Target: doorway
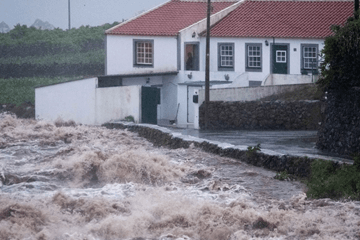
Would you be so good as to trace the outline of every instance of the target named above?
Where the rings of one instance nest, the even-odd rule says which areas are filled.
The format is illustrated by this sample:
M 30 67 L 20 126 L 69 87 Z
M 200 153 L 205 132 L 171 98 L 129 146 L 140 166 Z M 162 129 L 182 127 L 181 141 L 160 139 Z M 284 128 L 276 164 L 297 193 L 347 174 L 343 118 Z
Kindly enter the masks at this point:
M 272 45 L 272 73 L 275 74 L 289 74 L 289 46 L 287 45 L 283 45 L 275 44 L 277 45 Z
M 157 105 L 160 104 L 160 89 L 155 87 L 142 87 L 141 92 L 141 123 L 157 124 Z
M 194 86 L 187 86 L 187 122 L 190 123 L 194 123 L 195 111 L 195 105 L 193 101 L 193 95 L 198 95 L 199 89 L 202 87 Z

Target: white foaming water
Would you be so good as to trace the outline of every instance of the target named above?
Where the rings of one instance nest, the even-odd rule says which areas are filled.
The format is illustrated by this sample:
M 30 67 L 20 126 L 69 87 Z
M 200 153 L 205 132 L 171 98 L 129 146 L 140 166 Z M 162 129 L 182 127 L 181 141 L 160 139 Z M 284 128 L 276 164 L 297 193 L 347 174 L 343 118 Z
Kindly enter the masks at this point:
M 313 200 L 306 200 L 305 186 L 297 182 L 281 182 L 272 178 L 276 173 L 225 158 L 205 153 L 195 148 L 173 150 L 153 147 L 150 143 L 130 132 L 121 130 L 111 130 L 99 127 L 76 126 L 64 123 L 55 125 L 51 123 L 31 120 L 20 120 L 8 115 L 0 115 L 0 239 L 115 239 L 142 240 L 149 239 L 174 240 L 223 239 L 227 240 L 252 239 L 360 239 L 360 202 L 338 202 L 327 199 Z

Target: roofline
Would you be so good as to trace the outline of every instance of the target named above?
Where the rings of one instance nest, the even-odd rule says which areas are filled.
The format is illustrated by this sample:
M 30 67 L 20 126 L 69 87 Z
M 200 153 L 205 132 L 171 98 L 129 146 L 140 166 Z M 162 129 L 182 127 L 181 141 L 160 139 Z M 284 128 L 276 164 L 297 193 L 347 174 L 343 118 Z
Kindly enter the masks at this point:
M 226 16 L 236 9 L 238 6 L 235 5 L 239 5 L 248 0 L 240 0 L 231 5 L 212 15 L 211 15 L 210 19 L 215 17 L 220 14 L 224 11 L 228 10 L 230 8 L 234 7 L 234 9 L 230 11 L 230 12 L 220 19 L 214 23 L 212 24 L 215 24 L 220 21 Z M 208 18 L 204 18 L 198 21 L 199 22 L 194 23 L 191 25 L 187 27 L 180 30 L 179 29 L 179 33 L 186 30 L 191 28 L 200 23 L 206 20 Z M 230 2 L 232 1 L 227 1 Z M 225 0 L 224 2 L 226 2 Z
M 98 78 L 102 78 L 102 79 L 106 78 L 117 77 L 128 78 L 139 77 L 156 76 L 161 76 L 176 75 L 180 72 L 176 71 L 168 71 L 166 72 L 153 72 L 135 73 L 128 73 L 120 74 L 106 75 L 98 76 Z
M 79 81 L 92 79 L 96 79 L 98 77 L 96 76 L 90 76 L 86 78 L 81 78 L 77 79 L 79 78 L 64 81 L 55 83 L 48 84 L 38 85 L 33 87 L 34 89 L 39 88 L 41 88 L 51 86 L 63 84 L 73 82 Z
M 311 36 L 307 37 L 299 36 L 224 36 L 212 36 L 211 34 L 211 38 L 265 38 L 290 39 L 324 39 L 324 40 L 331 35 L 325 36 Z M 201 38 L 206 37 L 205 33 L 201 35 L 198 36 Z
M 123 35 L 121 34 L 108 33 L 113 30 L 114 30 L 114 29 L 119 27 L 132 21 L 144 15 L 161 7 L 164 5 L 165 5 L 172 1 L 173 0 L 169 0 L 165 2 L 146 11 L 145 11 L 142 13 L 121 23 L 105 31 L 105 35 Z
M 175 37 L 180 33 L 172 34 L 144 34 L 140 33 L 142 34 L 138 34 L 130 33 L 132 34 L 120 33 L 111 33 L 113 34 L 109 34 L 107 35 L 112 35 L 129 36 L 142 36 L 146 37 L 150 36 L 157 37 Z

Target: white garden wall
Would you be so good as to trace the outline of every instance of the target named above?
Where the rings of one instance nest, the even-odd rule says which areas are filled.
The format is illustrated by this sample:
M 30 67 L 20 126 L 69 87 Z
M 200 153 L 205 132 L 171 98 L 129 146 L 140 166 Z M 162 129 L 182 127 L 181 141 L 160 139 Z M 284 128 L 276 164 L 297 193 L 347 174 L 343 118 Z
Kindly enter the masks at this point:
M 97 78 L 89 78 L 91 79 L 86 79 L 63 83 L 43 87 L 35 88 L 35 113 L 36 119 L 42 119 L 50 121 L 53 121 L 60 117 L 64 120 L 73 120 L 78 123 L 87 124 L 95 124 L 95 89 L 97 82 Z
M 290 85 L 284 85 L 268 86 L 250 87 L 228 88 L 210 89 L 210 101 L 254 101 L 271 95 L 294 91 L 300 87 L 304 86 L 304 84 L 292 84 Z M 205 99 L 205 90 L 201 89 L 199 93 L 199 107 Z
M 42 119 L 50 121 L 54 121 L 59 118 L 67 121 L 72 120 L 77 123 L 93 125 L 99 125 L 114 120 L 119 120 L 123 119 L 127 116 L 133 116 L 136 122 L 140 122 L 141 116 L 141 86 L 131 86 L 100 88 L 96 88 L 97 82 L 97 78 L 93 78 L 40 87 L 35 89 L 35 109 L 36 119 Z
M 114 120 L 121 120 L 128 116 L 133 116 L 136 123 L 139 123 L 141 118 L 141 86 L 137 85 L 137 86 L 110 87 L 108 88 L 96 88 L 96 103 L 95 107 L 96 115 L 96 119 L 95 124 L 102 124 Z

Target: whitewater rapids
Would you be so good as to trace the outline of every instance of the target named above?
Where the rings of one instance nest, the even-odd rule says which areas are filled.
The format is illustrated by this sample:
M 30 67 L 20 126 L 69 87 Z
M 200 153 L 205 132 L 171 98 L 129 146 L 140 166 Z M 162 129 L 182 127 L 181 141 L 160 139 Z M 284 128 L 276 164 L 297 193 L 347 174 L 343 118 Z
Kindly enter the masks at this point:
M 334 201 L 329 199 L 311 200 L 306 198 L 306 187 L 300 182 L 284 182 L 273 179 L 276 173 L 248 165 L 242 162 L 206 153 L 194 147 L 187 149 L 175 149 L 157 148 L 136 134 L 125 130 L 111 130 L 103 127 L 76 125 L 72 122 L 57 121 L 53 123 L 43 121 L 25 120 L 3 113 L 0 117 L 0 239 L 74 239 L 78 240 L 113 239 L 144 240 L 148 239 L 171 240 L 216 240 L 283 239 L 360 239 L 360 203 L 351 201 Z

